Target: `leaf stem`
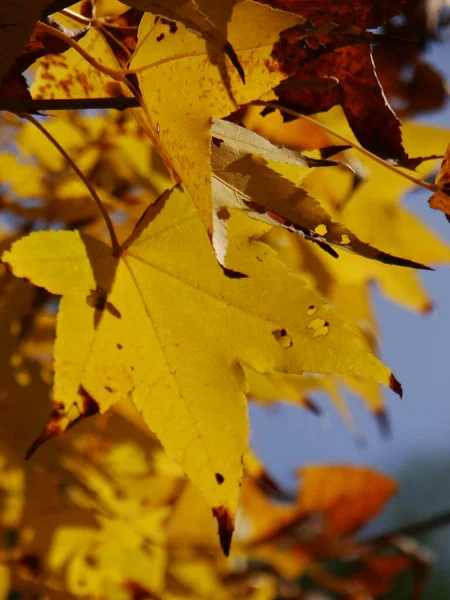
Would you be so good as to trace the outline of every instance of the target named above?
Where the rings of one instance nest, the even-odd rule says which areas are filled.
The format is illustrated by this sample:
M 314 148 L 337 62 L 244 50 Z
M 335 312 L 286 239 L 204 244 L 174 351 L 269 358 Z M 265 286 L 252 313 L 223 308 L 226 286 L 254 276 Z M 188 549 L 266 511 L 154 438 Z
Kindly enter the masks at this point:
M 126 85 L 143 110 L 146 120 L 142 118 L 140 121 L 150 138 L 161 152 L 163 157 L 165 156 L 157 135 L 156 130 L 153 126 L 145 103 L 140 102 L 141 99 L 139 91 L 133 83 L 125 77 L 128 75 L 137 73 L 146 68 L 148 68 L 153 65 L 147 65 L 141 68 L 130 70 L 118 70 L 107 67 L 93 57 L 78 43 L 62 32 L 43 23 L 39 23 L 43 30 L 63 40 L 80 54 L 92 66 L 101 72 Z M 179 182 L 179 178 L 171 166 L 171 174 L 173 175 L 175 182 Z
M 84 16 L 68 8 L 65 8 L 60 11 L 63 15 L 74 20 L 79 23 L 86 25 L 92 24 L 93 20 L 93 19 Z
M 37 111 L 58 110 L 75 110 L 98 109 L 110 109 L 123 110 L 129 108 L 136 108 L 140 106 L 139 100 L 134 97 L 121 96 L 98 98 L 72 98 L 50 99 L 30 99 L 26 98 L 0 100 L 0 111 L 21 112 L 33 113 Z
M 13 113 L 17 116 L 25 119 L 32 123 L 50 142 L 61 154 L 76 174 L 85 185 L 93 199 L 97 205 L 107 227 L 109 234 L 113 251 L 113 255 L 117 258 L 120 256 L 121 248 L 117 238 L 113 224 L 109 215 L 104 205 L 93 186 L 88 180 L 76 164 L 59 143 L 43 126 L 40 122 L 35 119 L 32 115 L 25 113 Z
M 335 131 L 326 125 L 310 117 L 288 108 L 286 108 L 274 102 L 258 101 L 251 102 L 257 106 L 263 106 L 277 110 L 298 118 L 303 119 L 317 126 L 331 135 L 341 140 L 346 144 L 350 146 L 372 160 L 389 170 L 419 186 L 424 188 L 432 192 L 438 191 L 441 187 L 437 184 L 430 184 L 403 171 L 381 158 L 377 156 L 343 135 Z
M 95 28 L 96 26 L 124 30 L 137 30 L 139 26 L 135 25 L 119 25 L 112 23 L 110 23 L 102 18 L 89 18 L 82 15 L 70 9 L 67 8 L 60 11 L 63 15 L 85 25 L 92 24 Z
M 423 521 L 407 525 L 393 531 L 368 539 L 367 542 L 376 544 L 385 543 L 400 536 L 415 536 L 432 531 L 439 528 L 449 526 L 450 524 L 450 509 Z
M 93 57 L 77 42 L 61 31 L 44 23 L 39 22 L 39 26 L 41 30 L 54 35 L 69 45 L 81 55 L 92 66 L 101 72 L 109 76 L 115 80 L 123 83 L 128 86 L 129 82 L 126 78 L 127 75 L 135 75 L 143 72 L 151 68 L 170 62 L 175 58 L 170 57 L 163 59 L 132 69 L 126 69 L 119 70 L 108 67 Z M 190 53 L 180 54 L 177 59 L 196 56 L 195 51 Z
M 93 57 L 79 44 L 64 33 L 55 28 L 50 26 L 45 23 L 39 22 L 40 29 L 62 40 L 69 45 L 75 50 L 92 66 L 101 72 L 109 76 L 113 79 L 128 85 L 128 82 L 125 76 L 129 73 L 124 70 L 119 70 L 108 67 Z

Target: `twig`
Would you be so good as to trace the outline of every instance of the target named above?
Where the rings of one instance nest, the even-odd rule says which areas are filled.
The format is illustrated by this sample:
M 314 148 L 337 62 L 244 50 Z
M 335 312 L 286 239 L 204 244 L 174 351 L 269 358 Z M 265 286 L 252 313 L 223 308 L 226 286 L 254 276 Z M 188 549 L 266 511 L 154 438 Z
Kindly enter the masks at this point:
M 0 111 L 5 111 L 35 113 L 39 111 L 68 110 L 103 109 L 111 109 L 122 110 L 139 107 L 139 103 L 137 99 L 133 97 L 126 97 L 121 95 L 116 97 L 92 98 L 49 99 L 34 99 L 0 100 Z
M 367 541 L 374 544 L 385 543 L 399 536 L 415 536 L 441 527 L 450 525 L 450 509 L 421 522 L 410 524 L 388 533 L 378 536 Z
M 439 191 L 441 187 L 437 184 L 430 184 L 403 171 L 359 145 L 343 135 L 335 131 L 321 122 L 298 112 L 282 106 L 274 102 L 258 101 L 252 103 L 253 105 L 262 106 L 283 112 L 297 118 L 303 119 L 317 126 L 331 135 L 341 140 L 346 144 L 389 170 L 419 186 L 433 192 Z
M 44 31 L 62 40 L 75 50 L 92 66 L 101 72 L 109 76 L 115 80 L 127 84 L 126 76 L 128 73 L 127 71 L 115 69 L 108 67 L 90 55 L 81 45 L 61 31 L 45 23 L 39 22 L 39 27 L 41 31 Z
M 59 12 L 64 15 L 82 24 L 87 25 L 91 24 L 94 20 L 90 18 L 84 16 L 79 13 L 78 13 L 67 8 L 65 8 Z
M 107 227 L 110 237 L 113 250 L 113 254 L 116 258 L 120 256 L 121 248 L 117 238 L 113 224 L 109 215 L 95 189 L 76 164 L 59 143 L 34 117 L 26 113 L 15 113 L 17 116 L 25 119 L 32 123 L 50 142 L 64 157 L 77 176 L 82 180 L 99 209 Z

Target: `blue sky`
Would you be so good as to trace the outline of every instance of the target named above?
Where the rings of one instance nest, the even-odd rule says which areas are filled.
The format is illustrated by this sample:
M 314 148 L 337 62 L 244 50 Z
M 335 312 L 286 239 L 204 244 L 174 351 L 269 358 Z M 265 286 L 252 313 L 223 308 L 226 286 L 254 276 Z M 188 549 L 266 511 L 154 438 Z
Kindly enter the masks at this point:
M 254 447 L 269 469 L 283 485 L 290 486 L 294 484 L 292 473 L 295 468 L 308 463 L 345 463 L 372 466 L 392 475 L 400 483 L 400 493 L 369 531 L 380 532 L 425 519 L 441 511 L 450 509 L 450 269 L 440 267 L 436 272 L 424 273 L 423 278 L 435 304 L 435 310 L 429 316 L 418 316 L 391 304 L 375 291 L 374 302 L 380 326 L 382 357 L 403 384 L 405 398 L 401 400 L 388 391 L 386 398 L 393 430 L 392 439 L 381 438 L 373 419 L 356 399 L 349 399 L 355 420 L 367 443 L 363 448 L 356 446 L 345 426 L 329 403 L 321 402 L 328 412 L 328 424 L 295 407 L 283 405 L 269 411 L 257 406 L 251 406 L 252 438 Z M 424 600 L 441 600 L 450 594 L 450 526 L 426 536 L 423 540 L 438 556 Z M 424 190 L 417 190 L 405 199 L 408 206 L 450 243 L 450 225 L 441 213 L 431 210 L 427 203 L 428 196 Z M 445 76 L 450 86 L 450 41 L 430 48 L 427 57 Z M 420 122 L 450 128 L 450 102 L 444 111 L 418 118 Z

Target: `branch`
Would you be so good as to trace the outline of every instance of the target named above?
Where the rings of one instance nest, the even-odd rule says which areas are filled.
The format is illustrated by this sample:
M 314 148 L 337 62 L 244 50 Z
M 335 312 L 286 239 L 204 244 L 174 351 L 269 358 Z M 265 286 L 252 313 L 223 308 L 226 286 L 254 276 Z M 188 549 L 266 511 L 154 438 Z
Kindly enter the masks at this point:
M 264 106 L 285 113 L 294 117 L 303 119 L 315 125 L 325 131 L 329 134 L 339 139 L 359 152 L 387 169 L 408 180 L 414 184 L 422 187 L 434 193 L 441 190 L 439 184 L 431 184 L 419 179 L 395 166 L 387 161 L 370 152 L 360 145 L 337 132 L 320 121 L 298 112 L 285 107 L 274 102 L 269 102 L 258 100 L 251 103 L 255 106 Z
M 118 96 L 117 97 L 91 98 L 55 99 L 45 99 L 41 100 L 31 99 L 6 99 L 0 100 L 0 111 L 35 113 L 39 111 L 54 110 L 71 110 L 94 109 L 112 109 L 123 110 L 127 108 L 134 108 L 139 107 L 139 102 L 133 97 Z
M 414 536 L 431 531 L 435 529 L 450 525 L 450 510 L 449 510 L 423 521 L 405 526 L 398 529 L 371 539 L 366 541 L 370 543 L 387 543 L 399 536 Z
M 87 179 L 83 173 L 61 145 L 45 128 L 42 124 L 29 114 L 25 113 L 13 113 L 20 118 L 26 119 L 34 125 L 62 155 L 75 173 L 85 185 L 94 201 L 97 205 L 104 220 L 110 236 L 114 257 L 119 258 L 121 250 L 112 221 L 106 209 L 92 184 Z

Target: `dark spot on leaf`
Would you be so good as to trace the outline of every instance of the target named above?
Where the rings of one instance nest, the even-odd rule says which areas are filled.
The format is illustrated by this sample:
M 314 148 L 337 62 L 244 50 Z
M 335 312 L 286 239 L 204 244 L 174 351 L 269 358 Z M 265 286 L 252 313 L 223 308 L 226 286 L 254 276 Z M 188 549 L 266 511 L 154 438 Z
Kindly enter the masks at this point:
M 280 342 L 282 346 L 286 349 L 290 348 L 293 344 L 293 342 L 286 330 L 287 329 L 282 328 L 277 330 L 272 331 L 272 334 L 277 341 Z
M 230 213 L 226 207 L 222 207 L 217 211 L 217 215 L 220 219 L 224 220 L 228 220 L 230 217 Z
M 248 275 L 233 270 L 225 267 L 222 265 L 220 265 L 224 273 L 228 278 L 233 279 L 237 279 L 248 278 Z
M 104 389 L 111 393 L 113 392 L 113 389 L 109 386 L 104 386 Z
M 225 480 L 223 475 L 219 473 L 216 473 L 215 475 L 217 482 L 219 485 L 223 484 L 224 480 Z
M 230 514 L 227 509 L 223 506 L 219 506 L 212 509 L 214 517 L 218 520 L 218 531 L 221 547 L 225 555 L 225 556 L 229 556 L 230 549 L 232 537 L 234 529 L 234 522 Z
M 118 343 L 117 344 L 117 349 L 121 350 L 123 348 L 122 344 Z
M 169 25 L 169 29 L 171 34 L 175 34 L 178 30 L 178 26 L 175 22 L 171 21 Z
M 400 383 L 395 377 L 391 372 L 389 386 L 392 390 L 402 398 L 403 396 L 403 392 L 402 387 Z
M 162 41 L 165 37 L 165 34 L 164 33 L 160 33 L 156 38 L 157 43 L 158 42 Z

